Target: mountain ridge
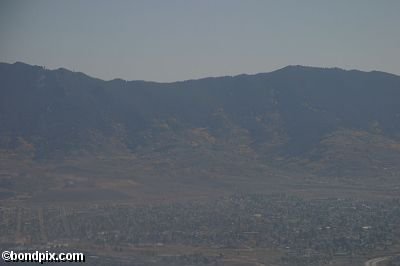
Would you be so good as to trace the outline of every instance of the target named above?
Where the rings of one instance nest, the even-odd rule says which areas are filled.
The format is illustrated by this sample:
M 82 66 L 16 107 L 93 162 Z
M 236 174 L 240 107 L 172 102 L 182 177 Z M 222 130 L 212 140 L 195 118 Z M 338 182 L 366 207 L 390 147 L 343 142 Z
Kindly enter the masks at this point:
M 79 152 L 94 154 L 114 151 L 151 156 L 171 157 L 173 161 L 179 162 L 186 157 L 201 155 L 202 160 L 209 163 L 207 156 L 213 157 L 222 162 L 228 153 L 241 163 L 249 158 L 265 163 L 283 161 L 290 164 L 295 160 L 297 165 L 302 165 L 317 173 L 321 172 L 348 173 L 352 175 L 364 175 L 372 167 L 396 169 L 400 156 L 399 144 L 400 134 L 400 77 L 382 72 L 349 71 L 336 68 L 321 68 L 298 66 L 290 66 L 267 73 L 207 78 L 169 83 L 118 80 L 106 81 L 64 69 L 51 70 L 22 63 L 9 64 L 1 63 L 0 68 L 0 123 L 0 148 L 6 153 L 21 151 L 35 159 L 61 158 Z M 370 141 L 381 154 L 373 162 L 362 153 L 349 150 L 343 143 L 365 153 Z M 349 154 L 354 154 L 347 164 L 341 160 Z
M 268 74 L 292 69 L 293 70 L 318 70 L 322 71 L 331 70 L 336 70 L 350 72 L 373 73 L 380 73 L 385 75 L 392 76 L 400 77 L 400 75 L 384 71 L 374 70 L 367 71 L 355 69 L 347 69 L 339 67 L 323 67 L 307 65 L 301 65 L 297 64 L 289 65 L 267 72 L 248 73 L 244 73 L 232 75 L 211 76 L 196 78 L 192 78 L 186 79 L 167 82 L 147 80 L 140 80 L 142 79 L 134 80 L 128 80 L 121 78 L 117 77 L 109 80 L 100 78 L 86 74 L 81 71 L 74 71 L 67 68 L 61 67 L 53 69 L 50 69 L 44 66 L 36 65 L 25 63 L 21 61 L 17 61 L 13 63 L 1 62 L 0 61 L 0 65 L 18 65 L 26 67 L 40 68 L 45 70 L 52 71 L 64 71 L 73 73 L 78 74 L 82 74 L 90 78 L 107 82 L 119 81 L 128 82 L 141 82 L 163 84 L 178 83 L 190 81 L 196 81 L 206 79 L 230 78 L 250 76 L 256 76 Z

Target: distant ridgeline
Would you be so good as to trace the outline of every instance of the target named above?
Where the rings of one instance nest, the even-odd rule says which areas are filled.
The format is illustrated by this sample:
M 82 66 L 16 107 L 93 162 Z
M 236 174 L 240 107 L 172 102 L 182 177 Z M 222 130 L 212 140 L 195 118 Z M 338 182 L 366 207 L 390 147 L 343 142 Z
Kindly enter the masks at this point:
M 275 161 L 298 161 L 321 171 L 353 171 L 350 169 L 366 167 L 377 171 L 397 169 L 400 161 L 400 76 L 378 72 L 291 66 L 269 73 L 209 78 L 170 83 L 114 80 L 105 81 L 63 69 L 51 70 L 22 63 L 8 64 L 0 63 L 0 148 L 3 153 L 24 155 L 36 160 L 67 156 L 84 152 L 88 154 L 117 152 L 139 154 L 156 154 L 173 158 L 183 158 L 200 154 L 218 158 L 227 153 L 266 162 Z

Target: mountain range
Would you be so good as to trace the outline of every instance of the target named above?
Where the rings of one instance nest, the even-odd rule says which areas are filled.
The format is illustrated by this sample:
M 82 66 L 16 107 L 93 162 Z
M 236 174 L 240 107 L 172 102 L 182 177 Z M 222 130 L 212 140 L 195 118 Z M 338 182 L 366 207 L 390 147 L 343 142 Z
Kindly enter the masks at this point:
M 136 164 L 142 168 L 148 163 L 152 164 L 151 168 L 168 175 L 189 175 L 203 172 L 205 176 L 249 175 L 246 169 L 251 169 L 252 173 L 263 175 L 271 169 L 316 176 L 360 178 L 395 178 L 400 172 L 400 76 L 377 71 L 367 72 L 334 68 L 322 68 L 299 66 L 290 66 L 268 73 L 207 78 L 168 83 L 140 81 L 128 81 L 117 79 L 106 81 L 64 69 L 51 70 L 18 62 L 13 64 L 0 63 L 0 152 L 3 158 L 16 161 L 27 160 L 34 163 L 53 161 L 64 161 L 69 158 L 90 157 L 116 158 L 120 156 L 145 160 Z

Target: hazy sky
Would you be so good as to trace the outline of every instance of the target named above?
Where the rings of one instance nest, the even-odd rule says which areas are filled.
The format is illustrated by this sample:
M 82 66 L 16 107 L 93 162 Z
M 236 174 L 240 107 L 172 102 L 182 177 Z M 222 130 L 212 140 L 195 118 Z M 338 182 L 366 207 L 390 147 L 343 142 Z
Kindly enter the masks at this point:
M 105 1 L 97 0 L 24 0 L 0 0 L 0 62 L 12 62 L 19 61 L 54 68 L 63 67 L 105 79 L 120 78 L 131 80 L 138 79 L 161 81 L 172 81 L 209 76 L 232 75 L 242 73 L 268 72 L 288 65 L 336 66 L 348 69 L 379 70 L 400 74 L 400 0 L 294 0 L 290 1 L 282 0 L 271 1 L 265 0 L 159 0 L 127 1 L 109 0 Z

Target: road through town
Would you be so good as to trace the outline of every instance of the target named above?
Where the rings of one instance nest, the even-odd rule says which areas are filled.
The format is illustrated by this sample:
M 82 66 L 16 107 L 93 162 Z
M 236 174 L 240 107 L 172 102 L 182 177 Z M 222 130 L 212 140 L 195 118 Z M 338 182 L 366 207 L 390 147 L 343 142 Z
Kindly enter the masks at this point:
M 364 265 L 367 266 L 380 266 L 381 262 L 383 262 L 391 258 L 389 257 L 391 256 L 385 256 L 387 257 L 382 257 L 371 259 L 367 261 L 366 261 Z

